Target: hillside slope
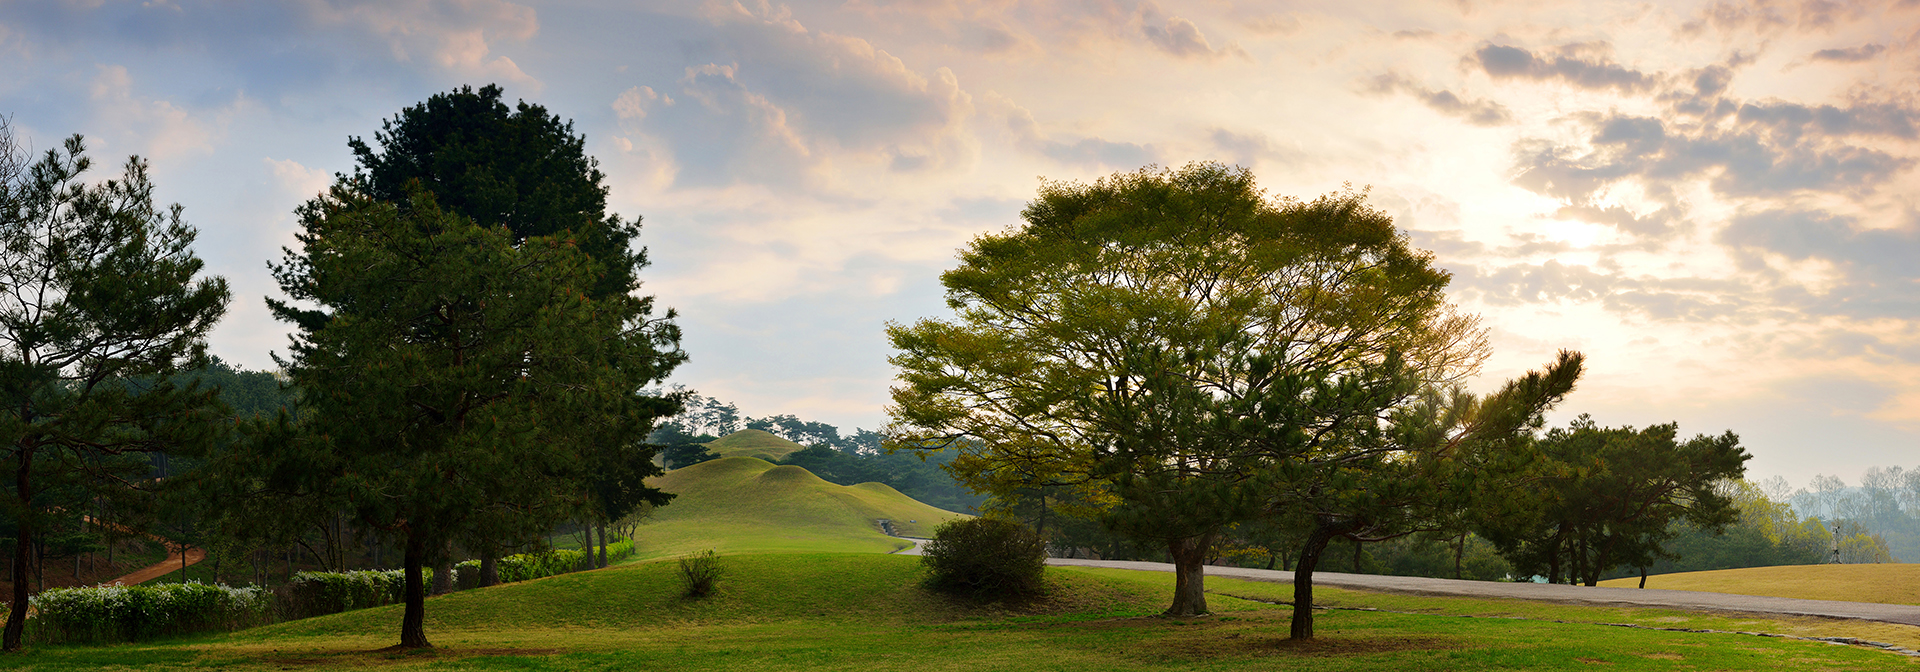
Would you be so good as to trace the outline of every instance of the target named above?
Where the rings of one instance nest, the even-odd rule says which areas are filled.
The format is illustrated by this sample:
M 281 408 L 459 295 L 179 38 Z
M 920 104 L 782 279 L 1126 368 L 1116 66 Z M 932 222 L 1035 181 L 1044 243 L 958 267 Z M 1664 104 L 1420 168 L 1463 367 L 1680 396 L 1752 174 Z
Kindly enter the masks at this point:
M 789 454 L 804 449 L 802 445 L 762 430 L 754 429 L 738 431 L 716 440 L 705 444 L 709 451 L 723 458 L 730 457 L 754 457 L 770 462 L 775 462 Z
M 1761 567 L 1653 575 L 1647 578 L 1646 588 L 1792 598 L 1894 604 L 1920 605 L 1920 564 L 1827 564 Z M 1638 576 L 1600 581 L 1601 586 L 1633 588 L 1639 585 Z
M 909 544 L 883 534 L 876 520 L 891 519 L 900 535 L 927 536 L 937 524 L 963 516 L 918 502 L 879 482 L 844 487 L 830 483 L 797 466 L 777 466 L 752 457 L 730 457 L 689 466 L 650 480 L 650 484 L 677 495 L 671 504 L 656 510 L 653 517 L 636 531 L 636 556 L 642 558 L 676 556 L 711 549 L 724 553 L 769 552 L 890 552 Z

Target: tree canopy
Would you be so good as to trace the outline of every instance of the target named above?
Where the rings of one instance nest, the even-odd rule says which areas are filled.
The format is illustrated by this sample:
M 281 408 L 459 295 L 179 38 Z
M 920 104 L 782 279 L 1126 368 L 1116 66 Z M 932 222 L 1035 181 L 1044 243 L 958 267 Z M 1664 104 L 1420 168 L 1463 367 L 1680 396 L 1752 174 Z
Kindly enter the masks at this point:
M 1109 176 L 1092 184 L 1049 182 L 1023 212 L 1024 227 L 976 238 L 942 279 L 957 319 L 889 325 L 900 382 L 893 390 L 891 435 L 897 448 L 960 448 L 951 471 L 974 489 L 1008 497 L 1045 488 L 1070 488 L 1113 528 L 1165 544 L 1177 567 L 1173 615 L 1205 612 L 1202 566 L 1213 539 L 1224 526 L 1268 511 L 1284 467 L 1318 447 L 1378 430 L 1385 411 L 1423 386 L 1451 383 L 1473 372 L 1485 354 L 1485 340 L 1475 318 L 1455 312 L 1441 293 L 1449 279 L 1356 192 L 1304 201 L 1266 197 L 1247 170 L 1203 162 L 1175 170 L 1148 169 Z
M 203 264 L 191 250 L 197 232 L 182 220 L 182 207 L 156 208 L 145 161 L 130 157 L 120 178 L 90 186 L 81 180 L 91 166 L 78 134 L 30 165 L 24 163 L 6 125 L 0 122 L 0 407 L 0 446 L 12 476 L 0 505 L 15 531 L 11 605 L 4 633 L 4 649 L 19 650 L 28 606 L 29 546 L 57 514 L 123 515 L 140 511 L 147 495 L 162 486 L 151 477 L 147 454 L 163 451 L 197 453 L 216 443 L 229 426 L 212 389 L 165 380 L 168 375 L 205 364 L 205 337 L 224 312 L 229 295 L 224 279 L 202 276 Z M 127 383 L 132 378 L 158 381 L 142 388 Z

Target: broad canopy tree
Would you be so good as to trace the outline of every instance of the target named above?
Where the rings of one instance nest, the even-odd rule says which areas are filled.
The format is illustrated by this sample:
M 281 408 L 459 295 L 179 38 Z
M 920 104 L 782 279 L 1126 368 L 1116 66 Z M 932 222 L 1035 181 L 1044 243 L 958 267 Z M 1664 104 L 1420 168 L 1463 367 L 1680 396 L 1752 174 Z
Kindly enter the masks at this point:
M 1390 220 L 1350 191 L 1306 202 L 1266 197 L 1248 171 L 1205 162 L 1179 169 L 1116 174 L 1092 184 L 1048 183 L 1022 213 L 1025 226 L 975 239 L 941 280 L 958 318 L 888 326 L 900 382 L 893 390 L 891 435 L 894 448 L 959 449 L 952 473 L 972 488 L 1002 496 L 1063 486 L 1102 511 L 1109 527 L 1164 544 L 1177 569 L 1172 615 L 1206 612 L 1202 569 L 1213 540 L 1227 524 L 1274 512 L 1290 484 L 1306 481 L 1301 460 L 1346 446 L 1379 445 L 1390 413 L 1426 387 L 1452 384 L 1474 371 L 1486 352 L 1483 331 L 1443 300 L 1448 276 L 1394 230 Z
M 181 207 L 156 208 L 144 161 L 130 158 L 121 177 L 91 186 L 81 180 L 91 166 L 77 134 L 30 166 L 23 163 L 6 125 L 0 122 L 0 408 L 0 447 L 9 473 L 0 507 L 15 530 L 12 590 L 3 646 L 8 652 L 20 649 L 28 604 L 29 548 L 60 509 L 137 513 L 163 483 L 154 480 L 148 456 L 154 453 L 200 454 L 221 440 L 226 427 L 214 389 L 174 384 L 165 377 L 206 363 L 205 337 L 224 311 L 229 294 L 224 279 L 202 276 L 203 264 L 190 249 L 197 233 L 181 219 Z M 142 389 L 126 383 L 133 378 L 158 381 Z

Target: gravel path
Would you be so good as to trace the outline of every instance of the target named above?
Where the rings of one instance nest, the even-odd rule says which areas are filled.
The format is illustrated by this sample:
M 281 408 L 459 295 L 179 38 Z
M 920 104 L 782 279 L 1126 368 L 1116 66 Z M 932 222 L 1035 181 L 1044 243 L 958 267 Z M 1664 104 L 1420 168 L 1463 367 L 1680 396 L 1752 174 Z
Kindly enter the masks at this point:
M 1920 626 L 1920 606 L 1749 596 L 1687 591 L 1474 581 L 1410 577 L 1314 572 L 1315 587 L 1323 586 L 1421 595 L 1518 599 L 1568 604 L 1660 608 L 1853 619 Z M 1209 576 L 1292 584 L 1293 572 L 1287 571 L 1208 566 L 1205 573 Z M 1050 558 L 1047 564 L 1171 572 L 1174 566 L 1166 563 Z

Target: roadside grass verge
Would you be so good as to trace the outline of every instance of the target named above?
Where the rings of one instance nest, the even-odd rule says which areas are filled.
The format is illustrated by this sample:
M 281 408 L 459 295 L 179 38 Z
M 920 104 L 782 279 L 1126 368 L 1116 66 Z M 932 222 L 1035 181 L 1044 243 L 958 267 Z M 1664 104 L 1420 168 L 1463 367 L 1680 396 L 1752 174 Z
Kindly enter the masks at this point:
M 1775 566 L 1655 575 L 1648 577 L 1646 588 L 1778 597 L 1915 605 L 1920 605 L 1920 564 L 1883 564 Z M 1599 582 L 1601 586 L 1632 588 L 1638 586 L 1638 576 Z
M 1049 597 L 1019 604 L 975 603 L 926 592 L 915 558 L 872 554 L 777 554 L 725 557 L 728 573 L 715 597 L 698 600 L 681 599 L 673 562 L 641 563 L 435 597 L 428 604 L 427 635 L 441 648 L 419 653 L 380 652 L 397 639 L 399 608 L 385 607 L 269 626 L 232 634 L 114 647 L 43 647 L 0 663 L 30 669 L 175 668 L 271 669 L 472 669 L 883 670 L 1272 670 L 1566 669 L 1596 666 L 1612 670 L 1721 669 L 1911 669 L 1914 659 L 1856 647 L 1758 637 L 1626 629 L 1591 623 L 1675 618 L 1722 618 L 1673 612 L 1389 595 L 1320 589 L 1330 602 L 1421 613 L 1327 610 L 1319 616 L 1320 639 L 1301 644 L 1285 640 L 1290 608 L 1230 596 L 1266 599 L 1287 594 L 1289 585 L 1210 578 L 1212 617 L 1177 619 L 1154 616 L 1171 595 L 1171 574 L 1083 568 L 1049 568 Z M 1519 615 L 1579 622 L 1563 623 L 1460 615 Z

